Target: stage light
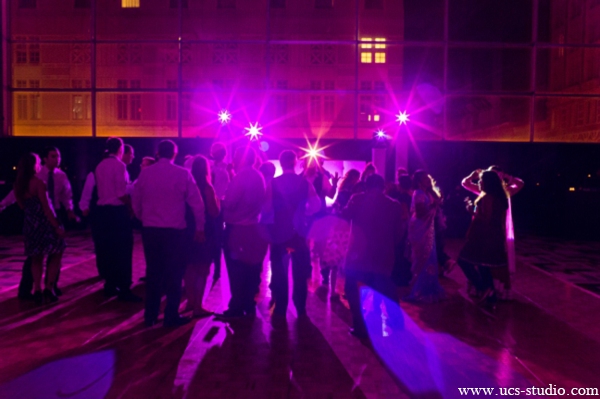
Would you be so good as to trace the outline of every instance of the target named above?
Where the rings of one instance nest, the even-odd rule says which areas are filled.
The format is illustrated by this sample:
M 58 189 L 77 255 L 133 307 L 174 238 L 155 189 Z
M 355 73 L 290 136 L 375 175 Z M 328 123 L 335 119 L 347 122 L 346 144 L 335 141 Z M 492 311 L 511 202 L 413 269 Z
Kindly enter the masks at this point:
M 375 138 L 379 139 L 380 140 L 386 139 L 387 137 L 386 132 L 381 129 L 380 129 L 375 132 Z
M 309 164 L 314 161 L 318 161 L 319 158 L 326 158 L 324 154 L 323 153 L 323 148 L 318 147 L 318 142 L 313 145 L 309 142 L 308 143 L 308 148 L 302 148 L 302 149 L 305 153 L 305 155 L 301 158 L 308 158 L 309 162 Z
M 262 127 L 258 126 L 258 122 L 257 122 L 253 125 L 251 122 L 250 127 L 246 127 L 245 129 L 247 133 L 244 135 L 248 136 L 251 141 L 255 141 L 259 139 L 263 134 L 261 130 L 262 130 Z
M 263 141 L 259 143 L 259 149 L 264 152 L 266 152 L 268 151 L 270 147 L 268 143 L 265 141 Z
M 226 110 L 221 110 L 218 114 L 218 119 L 220 123 L 224 125 L 229 123 L 230 122 L 232 117 L 230 113 Z
M 399 113 L 400 114 L 396 115 L 396 121 L 401 125 L 406 124 L 409 120 L 410 122 L 409 116 L 411 115 L 407 114 L 407 111 L 399 112 Z

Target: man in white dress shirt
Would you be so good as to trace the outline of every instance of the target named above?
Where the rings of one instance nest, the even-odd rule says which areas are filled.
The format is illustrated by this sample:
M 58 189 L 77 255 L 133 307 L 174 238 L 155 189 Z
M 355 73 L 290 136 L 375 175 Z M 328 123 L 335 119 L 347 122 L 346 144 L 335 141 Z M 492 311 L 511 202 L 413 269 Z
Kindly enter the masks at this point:
M 130 206 L 131 202 L 127 190 L 129 176 L 125 164 L 122 160 L 124 149 L 123 140 L 114 137 L 107 140 L 106 148 L 108 155 L 96 168 L 95 177 L 98 196 L 97 207 L 97 240 L 96 253 L 99 261 L 104 262 L 105 280 L 104 292 L 107 297 L 118 295 L 119 300 L 129 302 L 140 302 L 141 298 L 133 294 L 130 289 L 132 282 L 132 263 L 133 235 Z
M 204 241 L 204 229 L 205 221 L 204 204 L 199 190 L 190 172 L 186 169 L 172 164 L 178 151 L 175 143 L 169 140 L 164 140 L 159 144 L 158 151 L 159 160 L 155 164 L 144 169 L 135 183 L 132 205 L 136 215 L 143 223 L 142 236 L 147 269 L 145 324 L 150 327 L 157 323 L 163 289 L 167 298 L 164 320 L 164 326 L 175 327 L 188 323 L 191 319 L 180 317 L 178 312 L 181 296 L 181 287 L 186 265 L 185 228 L 186 204 L 190 206 L 195 218 L 197 229 L 195 239 L 200 242 Z
M 61 154 L 58 148 L 51 146 L 45 148 L 41 155 L 43 160 L 44 164 L 40 171 L 36 176 L 46 184 L 50 204 L 57 213 L 62 207 L 70 220 L 78 220 L 73 210 L 72 193 L 72 189 L 67 176 L 59 167 L 61 162 Z M 19 299 L 32 299 L 33 277 L 31 273 L 31 259 L 27 258 L 23 266 L 23 270 L 18 292 Z M 17 202 L 13 190 L 0 202 L 0 211 Z M 54 293 L 59 296 L 62 295 L 62 291 L 57 286 Z

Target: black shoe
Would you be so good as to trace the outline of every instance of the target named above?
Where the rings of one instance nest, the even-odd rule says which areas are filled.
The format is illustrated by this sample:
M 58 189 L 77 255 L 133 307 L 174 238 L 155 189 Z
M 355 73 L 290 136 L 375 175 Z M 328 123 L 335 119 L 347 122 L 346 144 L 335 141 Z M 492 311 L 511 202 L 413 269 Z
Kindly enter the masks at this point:
M 34 295 L 30 292 L 20 292 L 22 293 L 18 293 L 18 299 L 26 301 L 34 300 Z
M 49 289 L 44 289 L 43 294 L 43 298 L 44 302 L 48 303 L 52 303 L 57 302 L 59 298 Z
M 54 295 L 56 295 L 58 297 L 62 296 L 63 294 L 62 290 L 55 284 L 55 286 L 53 290 L 54 291 Z
M 187 317 L 176 317 L 178 318 L 167 320 L 165 320 L 163 324 L 165 328 L 166 327 L 177 327 L 182 326 L 191 322 L 192 320 L 191 318 Z
M 44 298 L 42 292 L 43 291 L 35 291 L 33 295 L 33 298 L 36 305 L 38 305 L 38 306 L 43 304 L 43 300 Z
M 108 298 L 115 296 L 116 296 L 120 293 L 119 292 L 115 287 L 106 286 L 105 284 L 103 292 L 105 297 Z
M 143 300 L 142 298 L 134 294 L 130 291 L 126 291 L 118 294 L 118 300 L 123 302 L 138 303 L 142 302 Z

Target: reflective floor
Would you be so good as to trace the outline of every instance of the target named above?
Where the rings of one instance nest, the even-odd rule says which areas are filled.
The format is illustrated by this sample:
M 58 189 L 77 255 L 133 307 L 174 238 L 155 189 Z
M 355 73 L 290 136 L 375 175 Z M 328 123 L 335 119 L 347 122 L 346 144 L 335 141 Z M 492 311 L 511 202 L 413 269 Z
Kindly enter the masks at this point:
M 293 306 L 288 310 L 287 323 L 272 323 L 269 312 L 268 264 L 259 296 L 258 317 L 223 323 L 207 317 L 177 329 L 143 327 L 143 304 L 125 304 L 103 298 L 89 236 L 83 234 L 71 236 L 60 280 L 64 295 L 57 304 L 40 307 L 16 300 L 16 288 L 23 260 L 22 244 L 18 237 L 0 237 L 0 398 L 241 398 L 449 398 L 461 396 L 459 388 L 495 388 L 494 393 L 501 394 L 500 388 L 526 388 L 555 386 L 570 391 L 573 387 L 600 388 L 600 298 L 572 277 L 581 268 L 590 279 L 599 273 L 600 265 L 585 255 L 600 253 L 597 243 L 565 243 L 526 238 L 517 243 L 519 258 L 514 301 L 501 303 L 493 314 L 476 306 L 464 292 L 465 279 L 457 269 L 441 282 L 448 292 L 448 300 L 437 304 L 400 303 L 406 327 L 395 333 L 384 326 L 370 329 L 370 342 L 365 344 L 347 333 L 351 318 L 345 300 L 331 300 L 329 288 L 321 287 L 318 271 L 315 267 L 308 302 L 308 319 L 297 319 Z M 205 304 L 209 310 L 222 311 L 229 297 L 227 274 L 213 285 L 210 278 Z M 134 258 L 134 281 L 144 275 L 144 261 L 140 240 L 136 239 Z M 562 275 L 535 264 L 551 263 L 563 271 Z M 448 253 L 455 254 L 461 246 L 459 242 L 448 242 Z M 143 296 L 145 286 L 137 282 L 134 291 Z M 343 279 L 339 279 L 337 291 L 342 292 Z

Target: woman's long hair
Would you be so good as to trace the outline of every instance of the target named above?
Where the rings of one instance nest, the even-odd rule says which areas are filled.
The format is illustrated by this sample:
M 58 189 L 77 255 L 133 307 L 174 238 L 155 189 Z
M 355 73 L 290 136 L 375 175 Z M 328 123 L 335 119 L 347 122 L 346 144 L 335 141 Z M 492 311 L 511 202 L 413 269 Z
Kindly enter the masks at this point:
M 20 206 L 22 206 L 29 188 L 29 183 L 36 173 L 36 165 L 39 159 L 38 155 L 34 153 L 26 153 L 21 158 L 18 164 L 17 175 L 14 185 L 14 191 L 16 199 Z
M 481 176 L 481 185 L 482 195 L 478 198 L 476 202 L 484 196 L 487 195 L 493 196 L 493 197 L 498 199 L 505 209 L 508 209 L 508 196 L 505 189 L 503 184 L 497 172 L 491 171 L 484 171 Z
M 211 184 L 211 174 L 210 165 L 207 158 L 201 155 L 197 155 L 194 159 L 191 172 L 198 186 L 202 190 L 207 186 Z
M 413 175 L 412 182 L 412 186 L 414 190 L 420 189 L 420 184 L 423 179 L 426 178 L 431 180 L 431 189 L 427 190 L 427 193 L 439 199 L 441 196 L 439 189 L 436 185 L 432 177 L 425 170 L 419 169 Z
M 372 162 L 368 162 L 365 166 L 365 167 L 361 176 L 360 179 L 361 182 L 365 182 L 368 176 L 370 176 L 372 174 L 377 173 L 376 167 L 375 166 Z
M 358 183 L 361 176 L 359 171 L 355 169 L 351 169 L 347 171 L 340 184 L 339 191 L 352 191 L 353 187 Z

